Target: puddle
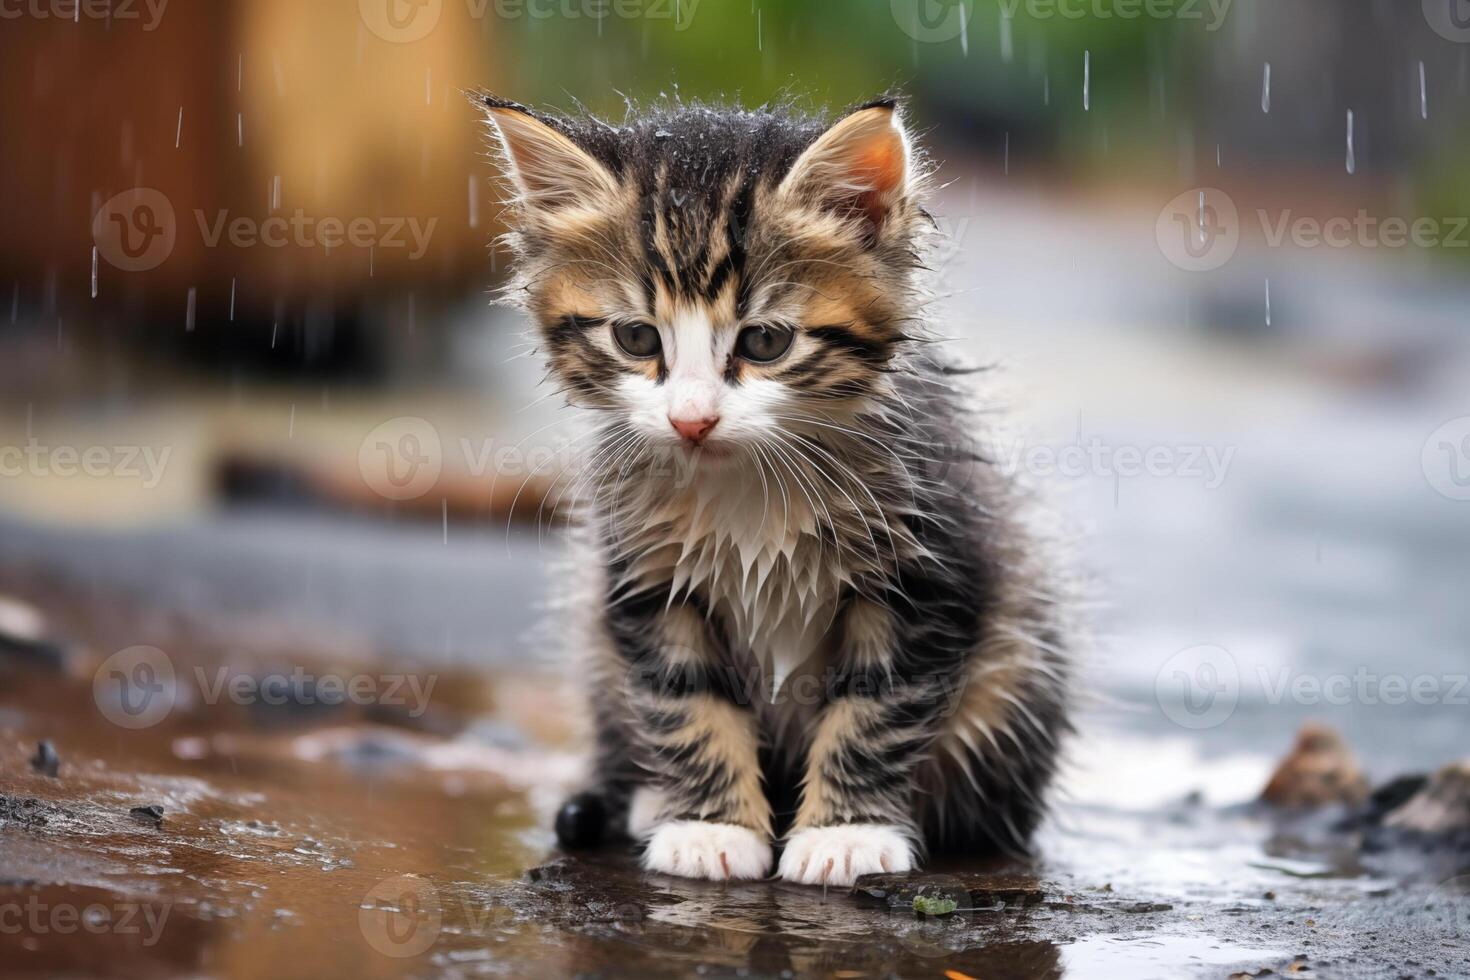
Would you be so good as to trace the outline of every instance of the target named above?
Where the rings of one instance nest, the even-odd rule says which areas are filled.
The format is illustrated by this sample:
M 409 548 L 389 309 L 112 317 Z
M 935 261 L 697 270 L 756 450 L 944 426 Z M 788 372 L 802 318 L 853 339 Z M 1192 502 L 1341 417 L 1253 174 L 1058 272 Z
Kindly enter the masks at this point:
M 80 652 L 68 671 L 0 661 L 0 957 L 8 975 L 460 977 L 584 976 L 1072 978 L 1223 977 L 1237 970 L 1309 977 L 1464 974 L 1464 895 L 1433 894 L 1372 877 L 1341 856 L 1284 844 L 1273 826 L 1247 811 L 1156 798 L 1127 809 L 1106 798 L 1064 805 L 1043 834 L 1036 864 L 939 864 L 919 878 L 928 888 L 968 890 L 973 904 L 946 918 L 920 918 L 901 900 L 761 882 L 723 885 L 645 875 L 627 852 L 572 858 L 554 853 L 548 815 L 578 772 L 563 677 L 505 669 L 438 671 L 434 710 L 415 716 L 351 704 L 305 711 L 183 699 L 155 725 L 128 731 L 108 721 L 93 694 L 94 657 L 88 635 L 141 637 L 167 648 L 185 685 L 195 664 L 211 666 L 210 645 L 176 624 L 120 624 L 125 611 L 92 605 L 49 611 L 74 626 Z M 277 650 L 255 654 L 259 664 L 339 665 L 330 651 Z M 41 739 L 53 740 L 61 761 L 59 779 L 36 773 L 28 763 Z M 132 811 L 160 806 L 161 822 Z
M 1242 972 L 1255 972 L 1264 963 L 1278 962 L 1283 959 L 1282 951 L 1223 944 L 1210 937 L 1177 935 L 1146 934 L 1138 936 L 1110 936 L 1082 939 L 1063 948 L 1062 963 L 1066 977 L 1126 978 L 1130 980 L 1172 980 L 1197 968 L 1236 967 Z

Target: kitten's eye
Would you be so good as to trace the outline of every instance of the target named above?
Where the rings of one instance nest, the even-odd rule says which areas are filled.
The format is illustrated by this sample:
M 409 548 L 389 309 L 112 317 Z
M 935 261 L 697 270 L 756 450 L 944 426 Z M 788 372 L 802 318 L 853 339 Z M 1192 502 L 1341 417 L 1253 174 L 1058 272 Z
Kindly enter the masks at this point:
M 746 328 L 738 336 L 735 347 L 736 355 L 750 361 L 760 363 L 773 361 L 785 354 L 791 345 L 795 334 L 789 327 L 768 325 L 760 325 Z
M 657 329 L 649 324 L 638 323 L 626 324 L 617 324 L 613 329 L 613 335 L 619 347 L 629 356 L 637 358 L 648 358 L 658 355 L 661 350 L 661 338 Z

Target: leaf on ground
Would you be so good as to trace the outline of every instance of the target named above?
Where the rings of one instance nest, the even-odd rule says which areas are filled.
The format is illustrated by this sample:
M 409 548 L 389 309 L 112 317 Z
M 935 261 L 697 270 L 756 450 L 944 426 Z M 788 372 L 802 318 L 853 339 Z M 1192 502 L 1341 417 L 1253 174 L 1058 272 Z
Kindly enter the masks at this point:
M 913 906 L 915 911 L 920 914 L 935 916 L 943 916 L 951 914 L 958 908 L 958 903 L 952 899 L 921 896 L 916 896 L 913 900 Z

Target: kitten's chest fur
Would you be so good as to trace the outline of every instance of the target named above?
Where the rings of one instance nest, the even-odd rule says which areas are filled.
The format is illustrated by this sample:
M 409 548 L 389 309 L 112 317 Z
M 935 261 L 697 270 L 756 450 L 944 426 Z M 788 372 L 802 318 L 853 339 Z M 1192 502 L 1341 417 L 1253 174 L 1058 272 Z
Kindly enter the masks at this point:
M 855 573 L 852 546 L 833 531 L 825 503 L 794 490 L 763 483 L 756 474 L 733 470 L 700 475 L 674 492 L 652 494 L 638 507 L 618 515 L 626 537 L 622 550 L 633 557 L 628 572 L 642 582 L 669 582 L 676 600 L 696 596 L 723 629 L 737 671 L 761 670 L 761 697 L 768 702 L 776 700 L 784 683 L 800 666 L 817 667 L 843 592 Z

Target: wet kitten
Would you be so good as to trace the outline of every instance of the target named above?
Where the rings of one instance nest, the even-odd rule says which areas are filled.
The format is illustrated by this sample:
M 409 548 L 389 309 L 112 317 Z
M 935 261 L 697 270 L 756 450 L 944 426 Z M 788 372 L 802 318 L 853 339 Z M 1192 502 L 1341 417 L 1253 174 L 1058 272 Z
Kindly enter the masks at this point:
M 924 242 L 933 224 L 920 205 L 926 170 L 891 99 L 860 106 L 830 125 L 794 113 L 673 105 L 614 126 L 593 119 L 553 117 L 489 96 L 484 99 L 507 178 L 516 274 L 505 295 L 533 317 L 554 379 L 595 425 L 582 526 L 588 583 L 568 604 L 591 622 L 584 638 L 597 738 L 594 785 L 564 806 L 557 823 L 563 844 L 579 847 L 625 832 L 642 841 L 648 869 L 698 878 L 760 878 L 773 872 L 773 842 L 781 848 L 777 875 L 792 882 L 844 885 L 863 873 L 912 869 L 926 850 L 1023 852 L 1041 813 L 1066 723 L 1067 636 L 1052 570 L 1023 526 L 1018 493 L 964 448 L 974 424 L 922 322 Z

